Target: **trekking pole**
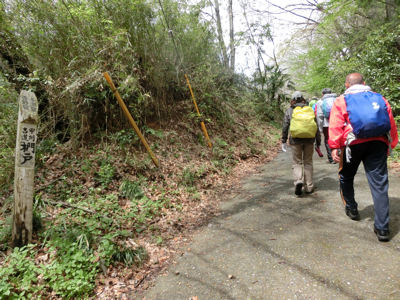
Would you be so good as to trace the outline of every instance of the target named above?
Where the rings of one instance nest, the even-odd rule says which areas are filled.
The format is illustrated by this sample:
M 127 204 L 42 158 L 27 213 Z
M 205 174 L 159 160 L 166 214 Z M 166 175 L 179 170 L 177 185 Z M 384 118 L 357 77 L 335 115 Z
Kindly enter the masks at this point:
M 186 73 L 185 76 L 185 77 L 191 94 L 195 108 L 197 112 L 198 117 L 201 117 L 200 111 L 199 111 L 196 100 L 190 84 L 189 79 Z M 208 133 L 205 126 L 204 121 L 201 121 L 201 127 L 208 144 L 209 148 L 212 148 L 212 144 L 208 135 Z
M 108 73 L 109 72 L 104 72 L 103 75 L 110 86 L 114 94 L 125 115 L 134 129 L 136 133 L 139 137 L 142 143 L 145 147 L 151 158 L 156 166 L 157 167 L 159 167 L 159 163 L 157 159 L 152 151 L 145 138 L 142 134 L 133 118 L 121 97 L 112 80 Z

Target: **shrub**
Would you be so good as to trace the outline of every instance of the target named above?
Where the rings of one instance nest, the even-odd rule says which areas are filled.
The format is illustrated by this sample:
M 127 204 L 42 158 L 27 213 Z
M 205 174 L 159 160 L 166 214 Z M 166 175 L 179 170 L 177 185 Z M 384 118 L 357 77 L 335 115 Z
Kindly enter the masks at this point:
M 14 169 L 14 156 L 16 135 L 18 114 L 17 94 L 11 87 L 6 80 L 2 77 L 0 72 L 0 112 L 1 110 L 0 119 L 0 163 L 1 167 L 0 172 L 0 191 L 12 182 Z

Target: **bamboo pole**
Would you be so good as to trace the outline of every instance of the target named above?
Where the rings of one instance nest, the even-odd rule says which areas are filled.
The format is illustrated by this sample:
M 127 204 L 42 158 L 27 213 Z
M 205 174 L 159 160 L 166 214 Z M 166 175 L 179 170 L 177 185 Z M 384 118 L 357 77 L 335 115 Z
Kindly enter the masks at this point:
M 185 76 L 193 101 L 198 117 L 201 117 L 201 115 L 193 92 L 187 74 L 185 74 Z M 204 121 L 201 121 L 201 127 L 208 144 L 209 147 L 212 148 L 212 144 L 209 137 L 207 130 L 205 126 Z
M 147 142 L 145 138 L 142 134 L 136 123 L 133 118 L 124 102 L 121 97 L 112 80 L 108 73 L 109 72 L 104 72 L 103 75 L 110 86 L 112 91 L 123 111 L 125 115 L 134 129 L 136 133 L 139 137 L 142 143 L 145 147 L 151 158 L 156 166 L 157 167 L 159 167 L 159 163 L 157 158 L 155 156 Z

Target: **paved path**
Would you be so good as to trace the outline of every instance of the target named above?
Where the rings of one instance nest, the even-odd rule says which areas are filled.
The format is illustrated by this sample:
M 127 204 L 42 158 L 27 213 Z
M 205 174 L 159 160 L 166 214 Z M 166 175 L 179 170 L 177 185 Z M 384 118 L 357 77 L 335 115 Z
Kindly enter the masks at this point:
M 210 299 L 400 299 L 400 179 L 398 175 L 390 175 L 391 223 L 392 240 L 387 243 L 379 243 L 373 232 L 373 203 L 362 165 L 356 178 L 355 189 L 361 217 L 359 222 L 350 220 L 345 214 L 338 190 L 337 165 L 328 164 L 326 158 L 320 158 L 314 155 L 314 179 L 318 190 L 314 194 L 299 198 L 294 196 L 291 177 L 291 153 L 281 153 L 277 158 L 260 169 L 259 173 L 243 180 L 243 187 L 235 197 L 228 201 L 222 203 L 222 215 L 212 220 L 210 224 L 194 237 L 190 249 L 171 266 L 168 273 L 159 277 L 155 285 L 145 296 L 145 300 L 156 299 L 187 300 L 196 295 L 199 300 Z

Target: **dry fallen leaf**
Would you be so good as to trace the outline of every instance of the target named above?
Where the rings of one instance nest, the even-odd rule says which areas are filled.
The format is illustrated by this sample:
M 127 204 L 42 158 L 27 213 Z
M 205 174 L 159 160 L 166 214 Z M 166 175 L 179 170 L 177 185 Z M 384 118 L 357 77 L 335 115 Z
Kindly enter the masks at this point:
M 174 137 L 183 145 L 189 145 L 183 153 L 177 152 L 175 148 L 170 146 L 168 138 L 165 144 L 161 141 L 156 141 L 159 145 L 158 153 L 164 152 L 162 174 L 158 173 L 151 169 L 146 169 L 139 171 L 126 163 L 125 154 L 109 145 L 115 151 L 113 157 L 113 166 L 116 172 L 115 180 L 106 188 L 105 193 L 118 195 L 119 206 L 126 210 L 131 209 L 132 203 L 119 195 L 119 187 L 122 179 L 133 181 L 137 179 L 138 174 L 148 179 L 147 185 L 142 187 L 145 195 L 150 199 L 157 201 L 164 197 L 170 200 L 169 207 L 161 207 L 159 217 L 152 219 L 152 225 L 163 241 L 161 245 L 155 243 L 151 232 L 144 231 L 133 238 L 128 238 L 121 244 L 134 248 L 138 245 L 144 245 L 149 256 L 149 260 L 139 267 L 126 267 L 122 265 L 111 266 L 107 269 L 106 276 L 100 271 L 96 281 L 96 288 L 94 293 L 98 299 L 128 299 L 139 290 L 146 289 L 150 281 L 162 271 L 179 255 L 186 250 L 191 251 L 188 244 L 193 231 L 208 222 L 211 216 L 221 215 L 218 208 L 221 200 L 241 195 L 237 188 L 241 186 L 241 179 L 256 171 L 256 167 L 272 159 L 278 152 L 272 147 L 268 147 L 267 152 L 264 156 L 254 156 L 246 145 L 232 144 L 236 148 L 234 153 L 237 164 L 233 168 L 229 175 L 215 168 L 212 163 L 211 156 L 204 155 L 204 150 L 202 146 L 193 143 L 192 136 L 186 134 L 178 125 Z M 98 187 L 95 177 L 99 165 L 96 163 L 101 155 L 108 155 L 101 149 L 91 151 L 73 152 L 60 146 L 56 154 L 49 156 L 44 169 L 38 170 L 37 177 L 37 186 L 42 187 L 43 199 L 51 199 L 52 195 L 47 193 L 46 187 L 51 186 L 53 193 L 63 189 L 63 184 L 73 185 L 81 183 L 80 193 L 82 198 L 89 194 L 91 189 Z M 186 169 L 195 172 L 199 170 L 203 170 L 193 187 L 197 190 L 197 197 L 194 201 L 192 192 L 182 185 L 182 172 Z M 57 215 L 63 212 L 64 208 L 47 206 L 46 211 L 49 216 L 48 220 L 57 221 Z M 93 162 L 93 168 L 86 172 L 82 171 L 82 161 Z M 45 255 L 41 252 L 36 258 L 38 262 L 48 262 L 51 256 Z M 147 154 L 131 149 L 135 154 L 138 161 L 144 160 Z M 133 220 L 119 225 L 122 230 L 131 230 Z M 71 164 L 64 164 L 67 159 L 71 160 Z M 235 279 L 235 275 L 229 275 L 229 279 Z M 227 136 L 224 140 L 235 140 Z M 191 300 L 199 300 L 196 295 Z M 40 180 L 45 177 L 44 183 Z M 176 275 L 181 274 L 177 270 Z

